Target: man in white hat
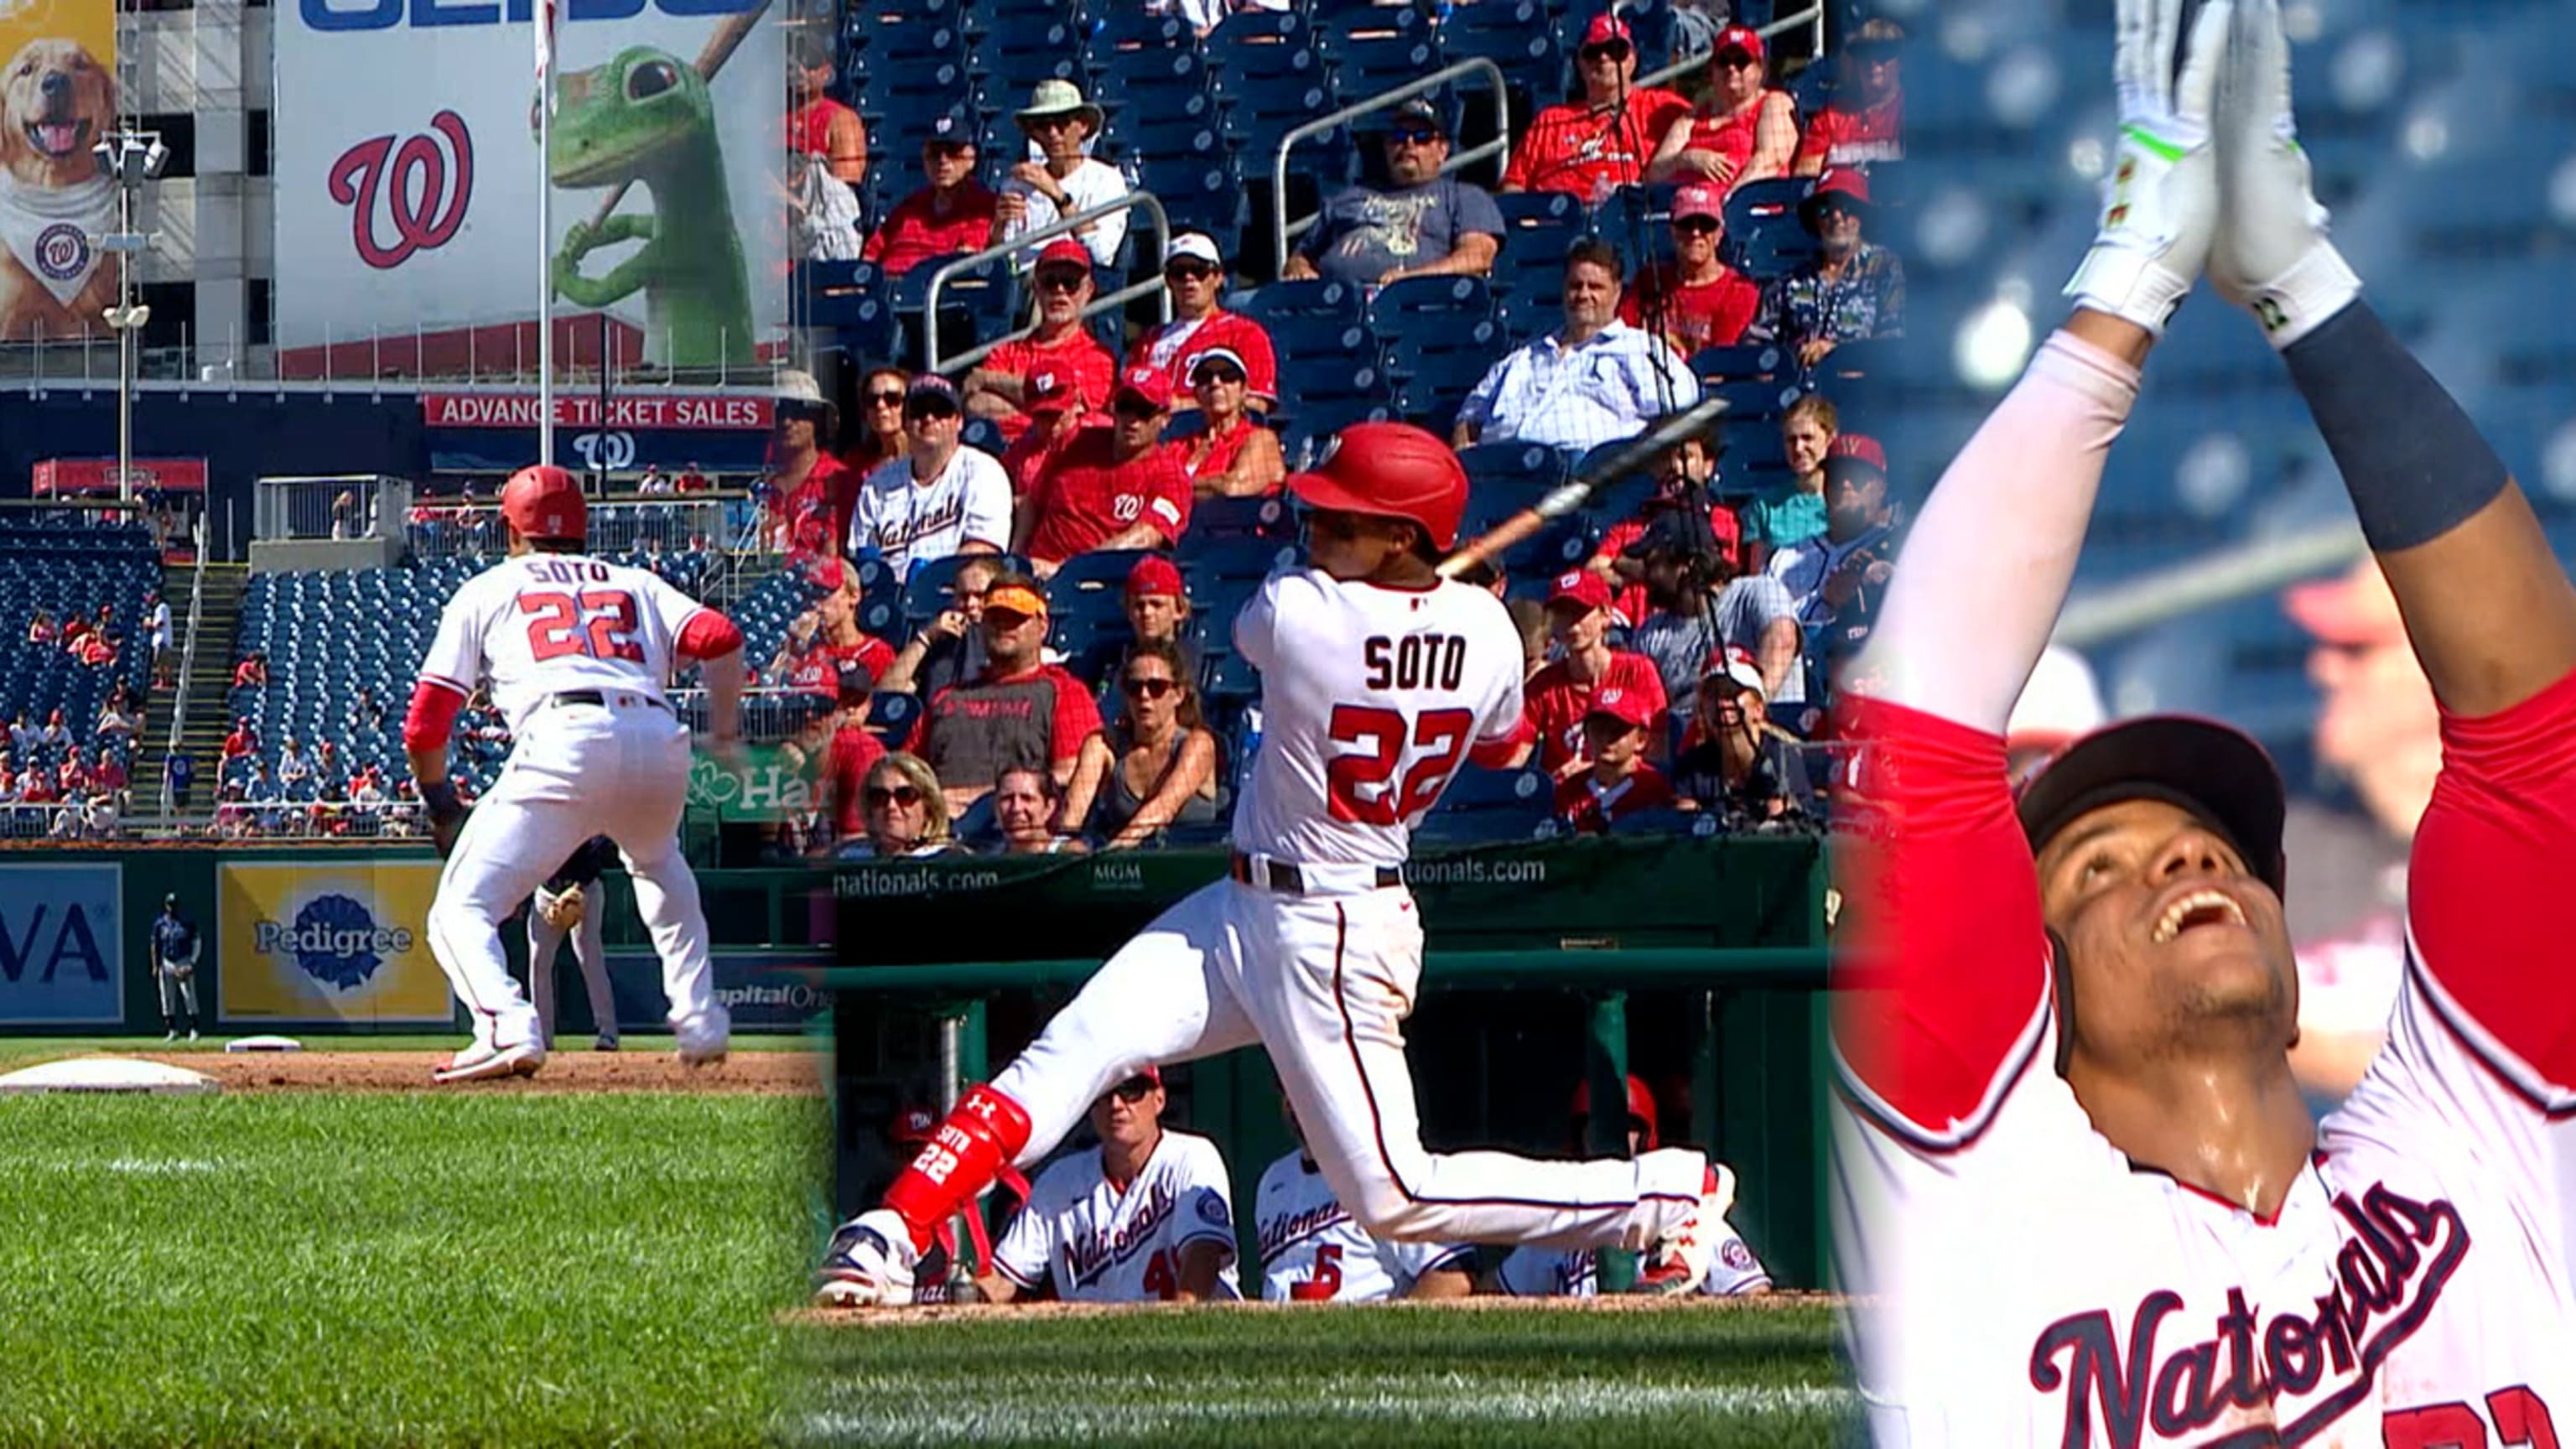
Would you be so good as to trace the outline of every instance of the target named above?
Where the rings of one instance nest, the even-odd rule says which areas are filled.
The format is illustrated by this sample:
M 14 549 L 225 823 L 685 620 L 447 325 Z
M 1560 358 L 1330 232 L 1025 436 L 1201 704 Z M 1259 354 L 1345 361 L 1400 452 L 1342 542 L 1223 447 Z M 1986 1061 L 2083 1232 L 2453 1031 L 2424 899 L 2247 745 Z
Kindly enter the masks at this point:
M 1086 155 L 1086 147 L 1103 129 L 1101 108 L 1087 101 L 1076 83 L 1052 78 L 1035 85 L 1030 105 L 1017 112 L 1014 119 L 1045 159 L 1025 160 L 1013 166 L 1002 189 L 997 214 L 1003 224 L 1006 241 L 1127 195 L 1125 178 L 1117 168 Z M 1112 266 L 1128 225 L 1125 211 L 1095 219 L 1075 231 L 1099 266 Z M 1021 265 L 1035 265 L 1034 249 L 1022 257 Z
M 1229 350 L 1246 375 L 1248 405 L 1264 412 L 1276 399 L 1276 368 L 1273 344 L 1265 329 L 1254 319 L 1218 307 L 1227 271 L 1216 241 L 1202 232 L 1185 232 L 1171 240 L 1162 269 L 1172 306 L 1173 319 L 1148 331 L 1130 352 L 1129 365 L 1147 365 L 1167 373 L 1173 384 L 1176 411 L 1197 407 L 1192 391 L 1196 364 L 1211 351 Z

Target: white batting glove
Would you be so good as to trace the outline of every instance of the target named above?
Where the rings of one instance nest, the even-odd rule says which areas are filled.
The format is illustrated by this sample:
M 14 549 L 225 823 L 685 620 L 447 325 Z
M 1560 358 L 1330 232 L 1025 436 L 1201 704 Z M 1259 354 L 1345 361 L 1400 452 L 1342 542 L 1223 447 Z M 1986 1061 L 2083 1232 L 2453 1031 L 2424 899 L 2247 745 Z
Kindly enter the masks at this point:
M 2359 294 L 2361 282 L 2327 238 L 2329 213 L 2312 195 L 2310 163 L 2297 141 L 2290 87 L 2288 44 L 2281 28 L 2278 0 L 2235 0 L 2228 47 L 2219 82 L 2215 119 L 2222 215 L 2208 265 L 2212 283 L 2223 295 L 2252 311 L 2275 349 L 2286 348 L 2351 302 Z
M 2095 243 L 2064 291 L 2077 305 L 2129 320 L 2159 336 L 2202 270 L 2216 229 L 2219 198 L 2211 123 L 2214 94 L 2227 37 L 2231 0 L 2211 0 L 2196 7 L 2187 0 L 2118 0 L 2115 69 L 2121 125 Z

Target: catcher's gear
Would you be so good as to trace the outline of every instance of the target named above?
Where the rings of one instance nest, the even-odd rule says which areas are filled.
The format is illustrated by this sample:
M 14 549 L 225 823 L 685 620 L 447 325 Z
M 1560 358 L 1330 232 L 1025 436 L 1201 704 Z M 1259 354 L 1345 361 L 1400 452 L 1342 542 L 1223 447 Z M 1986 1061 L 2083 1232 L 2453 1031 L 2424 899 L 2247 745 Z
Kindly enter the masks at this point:
M 2253 312 L 2274 348 L 2285 348 L 2343 309 L 2360 292 L 2360 281 L 2327 237 L 2329 213 L 2313 196 L 2309 162 L 2296 140 L 2288 54 L 2277 0 L 2235 0 L 2229 43 L 2219 77 L 2214 120 L 2218 145 L 2218 184 L 2224 205 L 2208 262 L 2212 283 L 2222 294 Z
M 2231 0 L 2118 0 L 2115 69 L 2121 124 L 2104 190 L 2104 208 L 2094 245 L 2064 291 L 2085 307 L 2129 320 L 2159 336 L 2206 263 L 2217 222 L 2218 192 L 2211 123 L 2214 93 L 2227 38 Z
M 586 891 L 576 883 L 558 891 L 551 891 L 542 886 L 535 892 L 534 901 L 540 917 L 555 929 L 569 931 L 579 926 L 584 918 L 586 906 Z
M 586 506 L 578 480 L 564 468 L 548 465 L 535 465 L 519 470 L 508 479 L 501 493 L 500 510 L 506 521 L 523 537 L 539 540 L 582 539 L 586 536 Z
M 451 855 L 468 813 L 451 782 L 437 781 L 420 787 L 420 795 L 428 815 L 432 839 L 440 858 L 445 859 Z
M 1454 452 L 1438 438 L 1419 427 L 1397 422 L 1362 422 L 1343 429 L 1313 470 L 1290 476 L 1287 487 L 1309 504 L 1322 509 L 1407 519 L 1421 527 L 1432 545 L 1445 552 L 1454 546 L 1468 497 L 1468 479 Z

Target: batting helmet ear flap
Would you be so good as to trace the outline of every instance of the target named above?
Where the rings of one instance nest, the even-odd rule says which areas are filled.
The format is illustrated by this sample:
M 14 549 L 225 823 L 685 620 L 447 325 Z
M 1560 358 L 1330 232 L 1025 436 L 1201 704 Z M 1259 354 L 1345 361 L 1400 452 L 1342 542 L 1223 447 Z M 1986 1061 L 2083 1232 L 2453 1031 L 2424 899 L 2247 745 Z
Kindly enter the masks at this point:
M 2050 951 L 2051 973 L 2051 1006 L 2056 1028 L 2055 1073 L 2062 1078 L 2066 1075 L 2071 1058 L 2074 1028 L 2073 989 L 2070 948 L 2062 935 L 2053 928 L 2044 928 Z

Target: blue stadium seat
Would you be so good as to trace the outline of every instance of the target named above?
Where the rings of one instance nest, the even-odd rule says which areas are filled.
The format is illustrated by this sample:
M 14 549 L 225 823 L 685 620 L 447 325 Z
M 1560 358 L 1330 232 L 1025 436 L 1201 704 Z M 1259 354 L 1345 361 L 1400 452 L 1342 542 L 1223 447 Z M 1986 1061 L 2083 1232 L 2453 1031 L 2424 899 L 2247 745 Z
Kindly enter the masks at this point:
M 1394 89 L 1440 70 L 1445 63 L 1436 32 L 1422 12 L 1406 6 L 1347 12 L 1322 20 L 1317 29 L 1316 47 L 1335 71 L 1342 94 L 1359 97 Z
M 1725 207 L 1726 254 L 1733 265 L 1757 281 L 1786 275 L 1814 258 L 1817 244 L 1801 223 L 1797 210 L 1813 185 L 1806 178 L 1776 178 L 1746 183 L 1729 195 Z
M 1793 361 L 1777 344 L 1748 343 L 1732 346 L 1706 348 L 1693 355 L 1689 362 L 1690 369 L 1705 388 L 1731 382 L 1768 380 L 1780 377 Z
M 1201 544 L 1233 538 L 1286 539 L 1294 535 L 1295 527 L 1289 500 L 1282 495 L 1259 497 L 1212 497 L 1196 502 L 1182 546 L 1186 551 L 1195 539 Z
M 1391 340 L 1416 327 L 1447 330 L 1493 316 L 1491 292 L 1482 278 L 1467 276 L 1408 277 L 1381 288 L 1367 306 L 1367 320 L 1379 337 Z
M 1476 56 L 1494 61 L 1503 72 L 1508 83 L 1523 92 L 1555 95 L 1562 91 L 1563 58 L 1545 6 L 1537 0 L 1483 0 L 1474 4 L 1458 5 L 1448 11 L 1440 27 L 1440 42 L 1449 63 Z

